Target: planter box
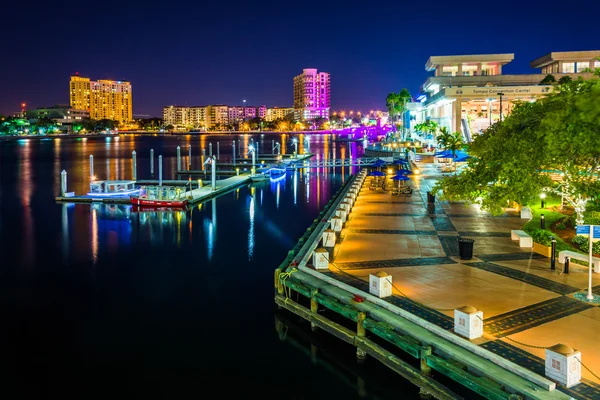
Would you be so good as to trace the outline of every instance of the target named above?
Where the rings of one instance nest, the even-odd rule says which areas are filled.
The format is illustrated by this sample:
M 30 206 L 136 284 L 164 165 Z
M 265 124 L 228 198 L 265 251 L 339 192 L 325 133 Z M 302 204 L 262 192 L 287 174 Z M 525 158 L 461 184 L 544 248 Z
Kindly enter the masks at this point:
M 542 255 L 549 258 L 551 257 L 551 247 L 547 246 L 534 242 L 533 245 L 533 250 L 534 252 Z

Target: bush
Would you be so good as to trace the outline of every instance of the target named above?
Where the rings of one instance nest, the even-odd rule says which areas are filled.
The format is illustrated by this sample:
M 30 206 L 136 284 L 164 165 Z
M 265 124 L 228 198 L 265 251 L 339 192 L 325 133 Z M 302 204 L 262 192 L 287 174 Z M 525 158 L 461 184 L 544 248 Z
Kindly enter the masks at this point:
M 589 251 L 589 239 L 584 236 L 578 235 L 573 238 L 573 243 L 577 245 L 580 250 L 586 253 L 590 252 Z M 600 241 L 596 242 L 594 242 L 592 246 L 592 250 L 593 254 L 600 254 Z
M 532 238 L 534 242 L 547 246 L 551 246 L 551 242 L 554 237 L 553 233 L 549 231 L 540 229 L 536 229 L 529 232 L 528 231 L 529 234 Z

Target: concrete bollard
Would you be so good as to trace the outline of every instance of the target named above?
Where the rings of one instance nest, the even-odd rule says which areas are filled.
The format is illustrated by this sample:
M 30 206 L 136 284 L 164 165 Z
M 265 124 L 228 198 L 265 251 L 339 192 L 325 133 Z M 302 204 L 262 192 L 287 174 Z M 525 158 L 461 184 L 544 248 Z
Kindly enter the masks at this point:
M 392 296 L 392 276 L 382 271 L 375 274 L 369 274 L 369 292 L 374 295 L 380 298 Z
M 336 216 L 341 218 L 342 220 L 342 224 L 344 224 L 346 222 L 347 218 L 347 214 L 345 210 L 346 209 L 339 207 L 335 212 L 335 214 Z
M 209 156 L 212 156 L 213 154 L 212 147 L 212 143 L 209 143 Z
M 346 194 L 344 200 L 342 200 L 346 202 L 351 205 L 349 206 L 352 207 L 354 203 L 354 199 L 353 198 L 350 194 Z
M 454 331 L 458 334 L 472 340 L 481 337 L 483 334 L 483 312 L 471 306 L 464 306 L 454 310 Z
M 333 248 L 335 245 L 336 240 L 335 231 L 331 229 L 327 229 L 323 232 L 322 237 L 322 246 L 324 247 Z
M 321 270 L 328 269 L 329 260 L 329 256 L 328 251 L 324 248 L 318 248 L 313 251 L 313 267 L 318 270 Z
M 333 230 L 337 233 L 341 232 L 342 228 L 342 221 L 340 217 L 339 217 L 336 216 L 331 218 L 331 225 Z
M 347 213 L 350 213 L 351 208 L 350 204 L 346 201 L 345 200 L 340 203 L 340 207 L 341 207 L 345 209 Z
M 552 379 L 569 388 L 579 383 L 581 379 L 581 352 L 577 351 L 566 345 L 562 344 L 557 344 L 545 350 L 545 376 Z

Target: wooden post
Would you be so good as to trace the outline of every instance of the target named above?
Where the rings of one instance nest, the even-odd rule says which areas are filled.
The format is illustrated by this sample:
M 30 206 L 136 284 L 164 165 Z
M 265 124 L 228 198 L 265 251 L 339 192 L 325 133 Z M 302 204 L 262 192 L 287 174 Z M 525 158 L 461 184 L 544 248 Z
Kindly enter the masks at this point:
M 365 329 L 363 324 L 366 318 L 366 313 L 364 312 L 359 312 L 357 318 L 357 337 L 365 337 Z M 356 355 L 359 362 L 365 360 L 367 355 L 366 351 L 362 349 L 360 349 L 357 345 Z
M 318 314 L 318 304 L 315 298 L 315 297 L 318 292 L 317 288 L 311 291 L 310 303 L 310 307 L 311 313 L 316 314 Z M 317 330 L 318 327 L 315 324 L 311 323 L 311 329 L 313 332 Z
M 425 376 L 430 376 L 431 374 L 431 368 L 427 363 L 427 357 L 431 355 L 432 353 L 432 348 L 429 346 L 422 346 L 420 349 L 420 364 L 421 374 Z

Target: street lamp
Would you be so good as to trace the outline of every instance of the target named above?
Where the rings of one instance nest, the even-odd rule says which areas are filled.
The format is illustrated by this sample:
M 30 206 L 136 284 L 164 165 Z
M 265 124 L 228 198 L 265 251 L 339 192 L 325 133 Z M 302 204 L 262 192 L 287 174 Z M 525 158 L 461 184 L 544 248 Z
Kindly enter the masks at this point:
M 500 122 L 502 122 L 503 111 L 502 106 L 502 100 L 504 93 L 497 93 L 497 94 L 500 98 Z

